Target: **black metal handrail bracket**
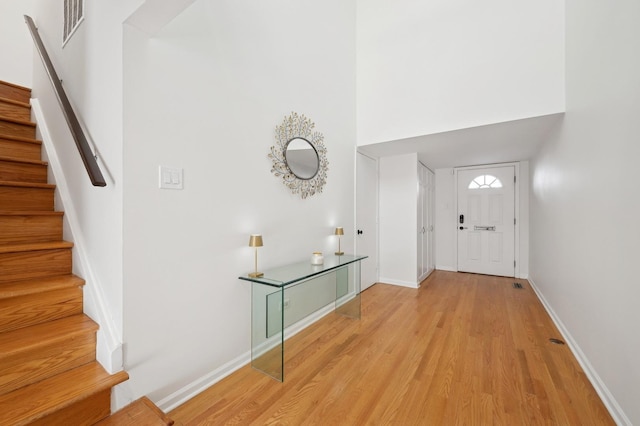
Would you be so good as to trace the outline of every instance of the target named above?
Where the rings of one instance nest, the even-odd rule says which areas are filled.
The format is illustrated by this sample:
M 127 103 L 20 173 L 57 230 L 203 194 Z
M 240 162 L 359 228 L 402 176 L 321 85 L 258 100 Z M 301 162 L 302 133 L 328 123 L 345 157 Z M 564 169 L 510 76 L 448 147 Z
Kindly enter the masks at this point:
M 53 86 L 60 105 L 83 162 L 93 185 L 101 187 L 106 186 L 106 182 L 101 171 L 84 132 L 67 96 L 44 45 L 32 18 L 24 14 L 25 21 L 33 38 L 37 50 L 43 62 L 44 66 Z

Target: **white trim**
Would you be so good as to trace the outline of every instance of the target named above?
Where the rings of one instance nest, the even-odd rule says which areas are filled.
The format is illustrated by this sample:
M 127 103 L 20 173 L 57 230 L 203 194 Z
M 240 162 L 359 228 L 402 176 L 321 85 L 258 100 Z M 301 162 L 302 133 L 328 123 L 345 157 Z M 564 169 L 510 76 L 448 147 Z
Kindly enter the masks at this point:
M 71 232 L 74 245 L 74 268 L 77 267 L 86 283 L 83 289 L 83 295 L 86 314 L 91 316 L 100 326 L 97 335 L 97 360 L 108 372 L 112 374 L 123 369 L 123 358 L 122 337 L 112 321 L 99 280 L 94 271 L 86 247 L 85 239 L 81 229 L 73 200 L 52 139 L 51 134 L 38 99 L 31 99 L 32 110 L 45 150 L 64 212 L 64 219 L 67 223 Z
M 453 272 L 457 272 L 457 269 L 453 267 L 441 265 L 437 265 L 436 264 L 435 269 L 438 270 Z
M 358 155 L 361 155 L 376 162 L 375 169 L 376 173 L 375 190 L 375 201 L 376 206 L 375 215 L 375 281 L 371 285 L 371 286 L 378 282 L 379 282 L 380 260 L 380 256 L 379 237 L 380 233 L 379 226 L 379 204 L 380 184 L 379 180 L 380 170 L 380 163 L 379 159 L 358 151 L 356 146 L 354 158 L 354 189 L 355 187 L 353 203 L 354 201 L 353 219 L 355 226 L 355 230 L 353 238 L 353 242 L 355 249 L 355 253 L 361 253 L 358 243 L 357 231 L 358 225 L 358 208 L 357 204 L 358 178 L 358 169 L 357 165 L 358 161 Z M 372 259 L 370 255 L 368 259 Z
M 159 401 L 155 403 L 162 411 L 166 413 L 174 409 L 218 382 L 251 362 L 251 351 L 246 352 L 207 374 L 197 379 L 180 389 Z
M 514 167 L 514 173 L 516 180 L 514 187 L 514 209 L 514 215 L 516 222 L 514 229 L 514 259 L 516 263 L 514 270 L 514 277 L 520 277 L 520 266 L 521 262 L 520 255 L 520 226 L 521 222 L 520 213 L 520 162 L 513 162 L 511 163 L 504 163 L 481 165 L 454 168 L 454 222 L 456 226 L 455 230 L 457 230 L 458 220 L 457 216 L 458 208 L 458 171 L 463 170 L 480 170 L 489 168 L 506 167 Z M 455 231 L 454 245 L 455 261 L 455 272 L 459 271 L 458 266 L 458 235 Z
M 432 269 L 427 272 L 426 272 L 419 277 L 417 281 L 418 283 L 421 283 L 431 275 L 435 269 L 436 268 Z M 419 286 L 421 284 L 418 284 L 418 285 Z
M 165 413 L 174 409 L 220 381 L 251 362 L 251 351 L 246 352 L 207 374 L 197 379 L 159 401 L 155 404 Z M 333 302 L 292 325 L 285 330 L 284 335 L 284 340 L 288 339 L 335 310 L 335 305 Z M 271 346 L 261 349 L 264 351 L 268 350 Z M 267 344 L 268 340 L 263 345 Z
M 591 383 L 617 425 L 623 425 L 632 426 L 632 422 L 625 414 L 616 400 L 591 364 L 586 356 L 561 320 L 546 299 L 533 280 L 530 277 L 528 280 L 545 309 L 560 332 L 571 351 L 579 363 Z
M 394 285 L 412 288 L 416 289 L 419 288 L 419 283 L 415 282 L 406 281 L 398 280 L 382 277 L 379 278 L 379 283 L 386 284 Z

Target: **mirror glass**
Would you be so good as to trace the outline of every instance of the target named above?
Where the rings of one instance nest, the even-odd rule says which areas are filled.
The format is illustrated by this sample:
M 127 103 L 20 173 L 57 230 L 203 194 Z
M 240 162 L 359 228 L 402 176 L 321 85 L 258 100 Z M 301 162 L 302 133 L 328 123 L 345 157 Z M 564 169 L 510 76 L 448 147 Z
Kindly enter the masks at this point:
M 285 157 L 287 165 L 293 174 L 300 179 L 310 180 L 317 174 L 319 167 L 319 159 L 318 154 L 312 144 L 304 138 L 297 137 L 290 140 L 287 144 L 285 151 Z

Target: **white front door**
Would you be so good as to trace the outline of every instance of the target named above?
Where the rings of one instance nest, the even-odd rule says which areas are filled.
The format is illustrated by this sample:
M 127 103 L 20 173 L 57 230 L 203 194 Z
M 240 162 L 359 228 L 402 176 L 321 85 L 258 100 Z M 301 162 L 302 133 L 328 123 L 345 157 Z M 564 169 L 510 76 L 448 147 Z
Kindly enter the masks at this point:
M 457 218 L 458 248 L 458 271 L 513 277 L 515 273 L 515 166 L 505 166 L 480 169 L 457 169 L 458 214 Z
M 357 157 L 356 172 L 357 176 L 356 187 L 356 226 L 357 230 L 356 235 L 356 253 L 369 256 L 368 258 L 361 262 L 361 292 L 378 281 L 377 236 L 378 190 L 378 169 L 377 160 L 371 158 L 358 152 Z

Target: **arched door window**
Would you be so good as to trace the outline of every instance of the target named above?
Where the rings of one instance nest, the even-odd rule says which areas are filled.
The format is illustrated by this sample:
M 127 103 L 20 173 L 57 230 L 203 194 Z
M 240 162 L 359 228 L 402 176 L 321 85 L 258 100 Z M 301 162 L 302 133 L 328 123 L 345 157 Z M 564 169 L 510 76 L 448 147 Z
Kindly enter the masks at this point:
M 500 180 L 494 176 L 490 175 L 480 175 L 473 179 L 469 185 L 467 189 L 481 189 L 498 188 L 502 188 L 502 184 Z

